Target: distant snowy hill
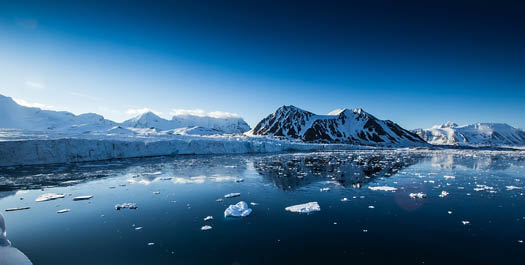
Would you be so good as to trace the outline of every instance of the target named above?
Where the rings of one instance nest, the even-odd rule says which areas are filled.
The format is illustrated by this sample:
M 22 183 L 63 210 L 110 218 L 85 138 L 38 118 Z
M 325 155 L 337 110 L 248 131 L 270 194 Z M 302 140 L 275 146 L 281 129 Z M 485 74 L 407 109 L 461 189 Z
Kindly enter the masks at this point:
M 173 134 L 202 135 L 244 133 L 250 129 L 249 125 L 240 117 L 217 117 L 186 115 L 178 115 L 169 120 L 164 119 L 151 112 L 147 112 L 122 123 L 117 123 L 106 119 L 100 115 L 92 113 L 77 115 L 64 111 L 43 110 L 38 108 L 22 106 L 16 103 L 12 98 L 0 95 L 0 128 L 11 129 L 18 129 L 34 131 L 57 131 L 67 133 L 72 133 L 105 132 L 109 134 L 142 134 L 146 131 L 138 129 L 154 129 L 160 131 L 168 131 Z
M 479 123 L 460 126 L 452 122 L 448 122 L 441 125 L 437 125 L 429 129 L 417 129 L 412 131 L 431 144 L 440 145 L 474 146 L 525 146 L 525 132 L 519 129 L 517 129 L 507 124 L 499 123 Z
M 380 120 L 361 109 L 343 109 L 335 110 L 326 115 L 317 115 L 311 112 L 300 109 L 294 106 L 283 106 L 260 122 L 247 135 L 260 135 L 279 136 L 291 139 L 296 139 L 308 142 L 339 143 L 345 143 L 386 146 L 395 145 L 420 145 L 425 144 L 425 141 L 415 134 L 390 121 Z
M 146 112 L 126 121 L 121 124 L 122 127 L 139 128 L 153 128 L 161 130 L 175 130 L 173 133 L 203 135 L 233 133 L 243 133 L 249 130 L 250 126 L 240 117 L 216 117 L 187 115 L 181 115 L 173 116 L 171 120 L 164 119 L 151 112 Z
M 15 102 L 12 98 L 0 95 L 0 128 L 12 128 L 28 130 L 43 131 L 50 130 L 83 132 L 84 131 L 102 130 L 110 128 L 116 125 L 114 121 L 107 120 L 102 116 L 97 114 L 91 113 L 79 115 L 75 115 L 69 112 L 63 111 L 58 111 L 44 110 L 37 108 L 21 106 Z

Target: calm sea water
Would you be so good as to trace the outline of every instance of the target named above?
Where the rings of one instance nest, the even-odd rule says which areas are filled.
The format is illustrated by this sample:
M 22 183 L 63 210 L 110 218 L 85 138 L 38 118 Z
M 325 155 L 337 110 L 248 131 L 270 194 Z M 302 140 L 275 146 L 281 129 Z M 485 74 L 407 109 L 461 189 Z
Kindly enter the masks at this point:
M 137 159 L 83 164 L 6 168 L 0 169 L 0 208 L 6 220 L 8 239 L 36 264 L 366 264 L 523 264 L 525 255 L 525 196 L 525 156 L 515 152 L 448 151 L 422 152 L 399 151 L 352 151 L 344 152 L 230 156 L 190 156 Z M 224 218 L 223 213 L 228 206 L 242 200 L 251 203 L 252 214 L 243 218 Z M 314 201 L 319 203 L 322 211 L 308 214 L 286 212 L 284 207 Z M 49 192 L 66 194 L 65 198 L 43 202 L 34 202 L 38 196 Z M 115 210 L 114 205 L 127 202 L 136 203 L 137 209 Z M 396 187 L 397 191 L 375 191 L 368 188 L 378 186 Z M 93 195 L 92 200 L 72 201 L 73 196 Z M 30 206 L 28 210 L 4 212 L 6 208 Z M 426 198 L 410 198 L 409 193 L 425 192 Z M 240 192 L 240 197 L 224 198 L 225 193 Z M 200 231 L 203 225 L 212 225 L 212 230 Z M 67 209 L 72 211 L 58 215 L 57 210 Z M 205 216 L 213 216 L 214 220 L 204 221 Z M 439 197 L 442 191 L 448 192 L 449 196 Z

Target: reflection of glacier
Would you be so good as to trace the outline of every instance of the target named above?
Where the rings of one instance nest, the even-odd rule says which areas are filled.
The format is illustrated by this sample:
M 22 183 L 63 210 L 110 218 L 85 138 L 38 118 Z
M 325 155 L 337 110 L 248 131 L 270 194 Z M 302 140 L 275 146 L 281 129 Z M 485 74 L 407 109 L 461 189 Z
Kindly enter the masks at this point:
M 463 169 L 486 170 L 488 169 L 493 170 L 503 170 L 517 164 L 523 164 L 525 157 L 521 155 L 516 155 L 516 153 L 508 152 L 492 152 L 458 151 L 456 152 L 436 152 L 431 154 L 430 161 L 432 166 L 443 169 Z
M 407 153 L 401 153 L 389 151 L 380 152 L 376 151 L 360 151 L 356 152 L 340 152 L 297 154 L 286 154 L 267 156 L 258 159 L 253 163 L 259 174 L 265 177 L 272 182 L 278 187 L 285 190 L 293 189 L 316 182 L 326 180 L 334 181 L 343 186 L 360 186 L 369 182 L 375 178 L 394 174 L 401 169 L 417 163 L 421 157 L 420 155 Z
M 146 184 L 163 179 L 169 179 L 175 183 L 201 183 L 205 181 L 219 182 L 224 181 L 233 181 L 240 178 L 246 169 L 246 163 L 243 157 L 237 156 L 183 156 L 179 157 L 165 157 L 129 159 L 107 162 L 83 163 L 39 166 L 5 167 L 0 168 L 0 191 L 7 191 L 19 189 L 39 189 L 43 187 L 62 186 L 67 186 L 105 177 L 128 175 L 131 182 Z

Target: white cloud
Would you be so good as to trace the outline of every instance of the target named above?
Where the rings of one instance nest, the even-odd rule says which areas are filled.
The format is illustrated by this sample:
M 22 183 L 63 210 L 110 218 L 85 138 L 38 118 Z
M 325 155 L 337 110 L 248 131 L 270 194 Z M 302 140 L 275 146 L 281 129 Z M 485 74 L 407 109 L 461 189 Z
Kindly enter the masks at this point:
M 125 114 L 134 115 L 134 116 L 149 112 L 151 112 L 159 116 L 163 113 L 161 112 L 155 111 L 151 109 L 147 108 L 140 108 L 136 109 L 128 109 Z
M 24 84 L 29 87 L 39 89 L 44 89 L 45 87 L 45 85 L 44 84 L 32 81 L 25 81 L 25 83 Z
M 187 115 L 203 117 L 224 118 L 238 118 L 241 116 L 240 115 L 233 113 L 224 112 L 220 111 L 206 112 L 204 110 L 200 109 L 171 109 L 173 110 L 169 113 L 173 116 L 189 116 Z
M 52 110 L 56 110 L 56 108 L 54 106 L 42 104 L 40 103 L 34 103 L 23 100 L 24 99 L 13 98 L 13 99 L 17 104 L 28 107 L 33 107 L 43 109 Z

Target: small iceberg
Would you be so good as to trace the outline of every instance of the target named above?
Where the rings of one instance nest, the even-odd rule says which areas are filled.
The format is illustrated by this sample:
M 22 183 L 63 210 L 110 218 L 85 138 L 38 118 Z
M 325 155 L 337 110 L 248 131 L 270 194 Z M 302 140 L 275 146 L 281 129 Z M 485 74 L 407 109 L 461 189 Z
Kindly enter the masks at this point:
M 397 188 L 388 186 L 371 186 L 367 187 L 371 190 L 376 191 L 393 191 L 391 192 L 397 191 Z
M 242 194 L 238 193 L 230 193 L 225 195 L 224 194 L 224 198 L 231 198 L 238 197 Z
M 0 216 L 0 264 L 5 265 L 15 264 L 18 265 L 32 265 L 31 261 L 19 250 L 11 246 L 11 241 L 7 240 L 6 233 L 6 228 L 4 219 L 1 213 Z
M 447 179 L 455 179 L 455 176 L 445 175 L 444 178 Z
M 202 231 L 211 230 L 212 228 L 212 226 L 206 225 L 204 226 L 202 226 L 201 229 Z
M 115 209 L 118 210 L 126 208 L 131 209 L 137 209 L 137 205 L 134 203 L 125 203 L 121 204 L 117 204 L 115 205 Z
M 330 191 L 330 188 L 328 187 L 324 187 L 326 188 L 321 188 L 320 191 L 322 192 L 326 192 Z
M 523 189 L 520 187 L 516 187 L 518 186 L 509 185 L 511 186 L 506 186 L 507 191 L 508 190 L 510 190 Z
M 213 220 L 213 216 L 208 216 L 203 219 L 204 221 L 208 221 Z
M 54 200 L 62 198 L 66 197 L 65 196 L 64 194 L 48 193 L 41 195 L 34 200 L 37 202 L 42 202 L 47 201 Z
M 414 199 L 416 198 L 423 199 L 421 198 L 426 198 L 426 194 L 421 192 L 417 192 L 419 193 L 411 193 L 410 192 L 409 197 Z
M 84 196 L 78 196 L 73 198 L 73 201 L 86 200 L 88 200 L 92 198 L 94 196 L 90 195 L 86 195 Z
M 224 212 L 224 217 L 244 217 L 250 215 L 253 209 L 249 208 L 247 203 L 243 201 L 241 201 L 234 205 L 230 205 Z
M 63 210 L 58 210 L 57 212 L 58 214 L 70 212 L 72 210 L 68 209 L 61 209 Z
M 446 191 L 442 191 L 440 195 L 438 196 L 442 198 L 447 196 L 450 194 Z
M 318 203 L 319 202 L 307 202 L 309 203 L 300 204 L 287 207 L 284 209 L 287 211 L 299 213 L 308 213 L 317 211 L 321 211 L 321 209 Z
M 471 223 L 468 221 L 462 221 L 462 224 L 464 225 L 468 225 Z
M 14 211 L 27 210 L 31 208 L 29 207 L 17 207 L 13 208 L 7 208 L 5 211 L 7 212 Z

